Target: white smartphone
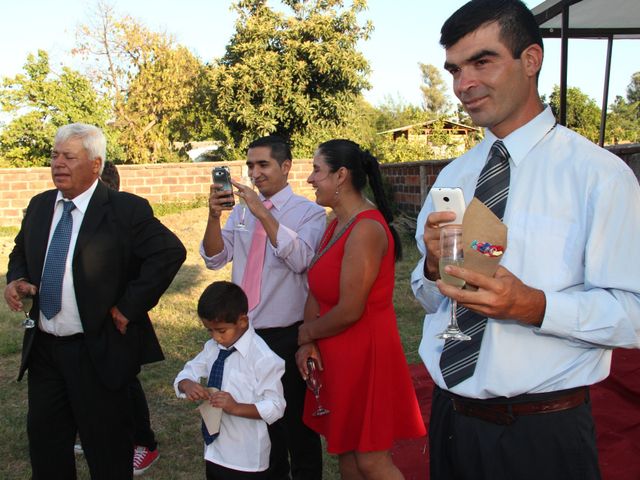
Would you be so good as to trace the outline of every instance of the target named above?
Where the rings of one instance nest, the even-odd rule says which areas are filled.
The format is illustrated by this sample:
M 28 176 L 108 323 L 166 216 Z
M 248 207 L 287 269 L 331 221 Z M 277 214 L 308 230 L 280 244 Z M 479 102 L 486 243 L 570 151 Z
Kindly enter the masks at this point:
M 441 224 L 462 224 L 462 222 L 466 206 L 462 189 L 458 187 L 435 187 L 430 190 L 430 194 L 434 205 L 434 211 L 453 211 L 456 215 L 455 220 L 448 222 L 444 222 Z

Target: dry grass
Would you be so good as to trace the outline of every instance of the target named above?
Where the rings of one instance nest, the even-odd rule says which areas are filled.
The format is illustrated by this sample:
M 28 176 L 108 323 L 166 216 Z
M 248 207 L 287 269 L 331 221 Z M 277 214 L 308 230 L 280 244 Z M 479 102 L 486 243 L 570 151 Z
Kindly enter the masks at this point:
M 162 221 L 181 238 L 188 250 L 187 259 L 171 286 L 151 315 L 166 356 L 166 361 L 144 367 L 140 377 L 145 388 L 151 412 L 152 423 L 160 445 L 160 459 L 143 477 L 155 480 L 173 480 L 203 478 L 202 444 L 199 429 L 199 420 L 191 403 L 176 399 L 172 386 L 173 379 L 186 361 L 199 351 L 207 336 L 196 316 L 195 302 L 206 285 L 215 280 L 230 278 L 230 268 L 215 272 L 204 267 L 197 250 L 206 221 L 206 211 L 203 207 L 162 216 Z M 0 302 L 0 402 L 2 409 L 0 420 L 0 459 L 0 478 L 6 480 L 28 479 L 30 475 L 26 434 L 26 382 L 16 382 L 22 333 L 20 314 L 10 312 L 4 302 Z M 395 300 L 399 327 L 408 361 L 418 362 L 417 349 L 421 333 L 423 315 L 410 290 L 409 275 L 417 260 L 417 253 L 410 234 L 404 233 L 405 257 L 397 267 Z M 0 233 L 0 273 L 6 274 L 7 258 L 13 243 L 13 235 Z M 324 479 L 339 478 L 334 457 L 326 455 Z M 79 480 L 89 478 L 84 461 L 79 457 Z M 411 230 L 411 222 L 404 229 Z

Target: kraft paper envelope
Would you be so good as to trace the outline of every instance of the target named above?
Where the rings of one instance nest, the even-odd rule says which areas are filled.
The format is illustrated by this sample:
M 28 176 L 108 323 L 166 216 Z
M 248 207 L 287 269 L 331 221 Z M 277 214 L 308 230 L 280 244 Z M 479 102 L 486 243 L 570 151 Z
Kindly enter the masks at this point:
M 507 246 L 507 228 L 486 205 L 474 197 L 465 212 L 463 219 L 464 267 L 491 277 L 495 274 L 502 256 L 499 252 L 505 253 Z M 476 290 L 477 286 L 465 285 L 464 289 Z M 484 249 L 485 253 L 481 253 Z
M 209 433 L 210 434 L 214 434 L 219 432 L 222 413 L 222 409 L 220 408 L 211 406 L 208 401 L 203 401 L 197 409 L 200 413 Z M 208 387 L 208 390 L 213 393 L 219 390 L 214 387 Z

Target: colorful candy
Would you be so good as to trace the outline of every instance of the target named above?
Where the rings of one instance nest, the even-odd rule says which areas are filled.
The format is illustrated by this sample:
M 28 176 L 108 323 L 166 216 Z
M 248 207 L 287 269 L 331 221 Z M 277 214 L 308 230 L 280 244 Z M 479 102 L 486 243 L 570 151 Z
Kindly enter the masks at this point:
M 477 240 L 473 240 L 471 243 L 471 249 L 475 250 L 482 254 L 486 256 L 493 257 L 497 257 L 501 256 L 504 252 L 504 247 L 497 245 L 493 245 L 487 242 L 480 242 Z

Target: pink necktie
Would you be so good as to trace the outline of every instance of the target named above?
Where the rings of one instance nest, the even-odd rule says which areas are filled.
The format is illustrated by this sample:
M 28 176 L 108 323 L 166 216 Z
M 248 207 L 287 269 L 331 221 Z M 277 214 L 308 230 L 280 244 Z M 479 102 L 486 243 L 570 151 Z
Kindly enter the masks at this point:
M 266 233 L 262 224 L 259 220 L 256 220 L 255 228 L 253 233 L 251 245 L 246 264 L 242 280 L 241 285 L 248 298 L 248 307 L 250 312 L 256 307 L 260 300 L 261 280 L 264 261 L 267 237 Z M 262 204 L 269 210 L 274 206 L 270 200 L 265 200 Z

